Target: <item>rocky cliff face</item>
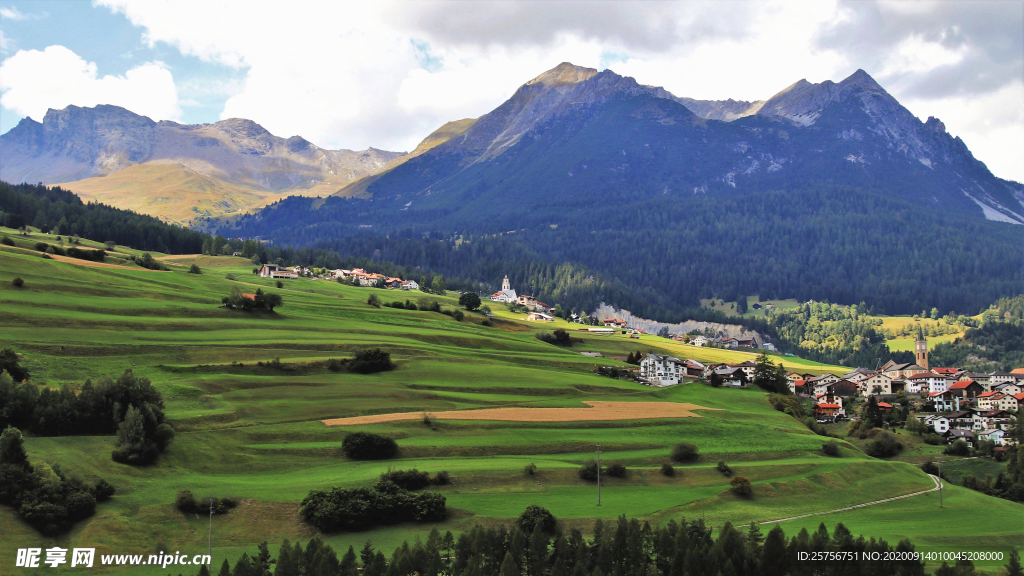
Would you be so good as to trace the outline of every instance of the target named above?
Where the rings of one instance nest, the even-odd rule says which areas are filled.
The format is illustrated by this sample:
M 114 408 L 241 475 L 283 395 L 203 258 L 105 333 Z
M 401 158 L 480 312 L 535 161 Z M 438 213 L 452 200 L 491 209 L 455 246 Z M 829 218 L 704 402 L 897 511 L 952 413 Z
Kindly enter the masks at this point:
M 246 119 L 230 119 L 211 124 L 185 125 L 166 121 L 156 122 L 116 106 L 101 105 L 93 108 L 70 106 L 62 110 L 49 110 L 41 123 L 27 118 L 0 139 L 0 179 L 12 182 L 62 183 L 109 174 L 135 164 L 180 164 L 197 173 L 268 191 L 275 191 L 333 181 L 340 187 L 358 178 L 378 172 L 389 162 L 403 154 L 372 149 L 361 151 L 323 149 L 298 136 L 285 139 L 271 134 L 260 125 Z

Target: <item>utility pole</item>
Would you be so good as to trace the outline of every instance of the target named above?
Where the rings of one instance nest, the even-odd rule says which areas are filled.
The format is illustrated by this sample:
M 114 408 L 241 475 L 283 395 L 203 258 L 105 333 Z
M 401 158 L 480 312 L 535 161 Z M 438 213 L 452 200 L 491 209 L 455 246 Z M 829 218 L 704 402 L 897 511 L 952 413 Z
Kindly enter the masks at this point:
M 601 464 L 600 463 L 601 447 L 599 444 L 596 446 L 597 464 L 597 495 L 598 497 L 597 502 L 597 506 L 601 505 L 600 479 Z
M 214 496 L 211 490 L 210 497 L 210 512 L 209 531 L 208 550 L 208 554 L 210 558 L 210 568 L 212 571 L 212 520 L 214 511 L 213 502 Z

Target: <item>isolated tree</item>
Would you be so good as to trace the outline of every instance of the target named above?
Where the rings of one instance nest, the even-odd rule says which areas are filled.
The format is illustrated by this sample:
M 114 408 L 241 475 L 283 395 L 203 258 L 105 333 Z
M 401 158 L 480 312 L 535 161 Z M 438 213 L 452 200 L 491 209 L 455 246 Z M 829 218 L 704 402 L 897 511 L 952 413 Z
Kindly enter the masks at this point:
M 478 309 L 481 305 L 481 301 L 478 295 L 473 292 L 466 292 L 460 296 L 458 303 L 466 308 L 467 310 L 472 311 Z
M 736 476 L 730 481 L 731 491 L 738 496 L 746 498 L 752 496 L 752 487 L 750 481 L 746 478 L 742 476 Z
M 27 454 L 24 449 L 22 432 L 16 428 L 8 426 L 0 436 L 0 464 L 20 467 L 24 468 L 29 466 Z
M 904 426 L 907 431 L 920 436 L 929 430 L 928 426 L 914 415 L 912 414 L 908 414 Z
M 446 295 L 446 286 L 445 279 L 443 275 L 436 275 L 431 282 L 431 291 L 436 294 L 441 295 Z
M 737 296 L 736 309 L 737 313 L 742 314 L 746 313 L 748 310 L 747 296 L 742 295 Z
M 193 274 L 202 274 L 202 272 L 199 266 L 198 265 L 193 263 L 190 267 L 188 271 L 188 273 Z
M 381 308 L 381 302 L 379 298 L 378 298 L 376 294 L 370 294 L 367 300 L 367 304 L 376 308 Z
M 864 419 L 871 423 L 875 427 L 881 427 L 883 418 L 876 397 L 872 395 L 869 398 L 864 410 Z

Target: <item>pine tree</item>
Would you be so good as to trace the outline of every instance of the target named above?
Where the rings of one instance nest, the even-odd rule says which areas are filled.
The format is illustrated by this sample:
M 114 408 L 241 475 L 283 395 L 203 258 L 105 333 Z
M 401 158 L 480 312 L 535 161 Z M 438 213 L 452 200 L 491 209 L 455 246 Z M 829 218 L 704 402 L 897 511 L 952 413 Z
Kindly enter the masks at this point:
M 519 570 L 514 560 L 511 552 L 506 552 L 504 559 L 501 564 L 499 572 L 499 576 L 520 576 Z
M 219 572 L 218 576 L 231 576 L 231 569 L 229 563 L 226 558 L 223 563 Z
M 1016 549 L 1012 549 L 1009 556 L 1009 561 L 1005 568 L 1006 568 L 1006 576 L 1024 576 L 1024 569 L 1021 564 L 1020 556 Z
M 786 547 L 786 540 L 782 529 L 777 523 L 769 532 L 764 542 L 761 557 L 761 563 L 759 573 L 765 576 L 785 576 L 787 569 L 787 563 L 788 557 Z
M 286 538 L 282 543 L 279 551 L 276 566 L 274 572 L 274 576 L 300 576 L 299 568 L 297 564 L 296 559 L 293 555 L 293 549 L 289 540 Z

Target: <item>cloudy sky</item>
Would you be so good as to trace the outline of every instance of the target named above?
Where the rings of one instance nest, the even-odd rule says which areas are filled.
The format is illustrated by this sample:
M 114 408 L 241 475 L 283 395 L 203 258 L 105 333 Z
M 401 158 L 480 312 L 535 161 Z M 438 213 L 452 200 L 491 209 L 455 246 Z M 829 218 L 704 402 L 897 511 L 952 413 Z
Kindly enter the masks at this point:
M 449 120 L 478 116 L 496 107 L 521 84 L 563 61 L 633 76 L 642 84 L 659 85 L 678 95 L 704 99 L 764 99 L 799 79 L 838 81 L 862 67 L 921 119 L 936 116 L 999 176 L 1024 182 L 1024 4 L 1018 0 L 928 1 L 815 0 L 686 2 L 566 1 L 446 2 L 442 1 L 276 2 L 205 0 L 0 1 L 0 132 L 6 132 L 26 115 L 40 121 L 48 108 L 114 103 L 152 118 L 199 124 L 236 116 L 255 120 L 279 136 L 300 135 L 327 148 L 410 150 L 430 131 Z

